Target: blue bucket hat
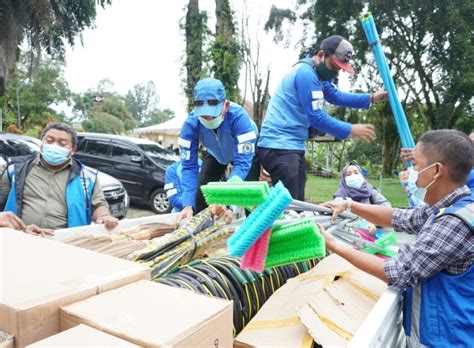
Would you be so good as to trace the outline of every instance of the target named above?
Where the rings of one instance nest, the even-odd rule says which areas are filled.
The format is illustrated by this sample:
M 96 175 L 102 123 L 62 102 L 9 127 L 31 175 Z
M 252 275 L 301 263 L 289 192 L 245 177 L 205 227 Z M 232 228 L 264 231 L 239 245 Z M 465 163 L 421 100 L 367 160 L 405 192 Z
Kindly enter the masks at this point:
M 197 117 L 204 116 L 210 116 L 215 117 L 219 116 L 222 110 L 224 102 L 226 99 L 226 94 L 224 86 L 220 80 L 212 78 L 206 78 L 197 82 L 197 83 L 194 89 L 194 101 L 204 101 L 203 105 L 199 106 L 195 106 L 194 113 Z M 217 105 L 209 105 L 208 102 L 210 100 L 215 100 L 219 101 Z

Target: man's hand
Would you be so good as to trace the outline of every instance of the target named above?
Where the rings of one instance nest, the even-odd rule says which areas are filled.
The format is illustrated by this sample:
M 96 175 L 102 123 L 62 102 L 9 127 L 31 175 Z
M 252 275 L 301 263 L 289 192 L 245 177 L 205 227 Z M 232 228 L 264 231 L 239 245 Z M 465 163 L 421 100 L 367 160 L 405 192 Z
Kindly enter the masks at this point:
M 25 230 L 27 226 L 25 224 L 20 218 L 13 213 L 11 212 L 0 212 L 0 227 L 5 227 L 20 230 Z
M 210 205 L 211 215 L 216 217 L 218 218 L 222 216 L 223 216 L 224 220 L 226 224 L 230 224 L 232 222 L 233 216 L 233 211 L 225 206 L 223 205 L 212 205 L 211 207 Z
M 183 209 L 180 213 L 175 221 L 175 227 L 177 228 L 180 224 L 183 221 L 192 218 L 193 214 L 193 210 L 192 206 L 187 206 L 183 208 Z
M 325 240 L 326 249 L 331 250 L 329 251 L 334 251 L 337 243 L 338 243 L 336 239 L 329 233 L 319 224 L 317 224 L 320 232 L 323 236 Z
M 401 161 L 405 163 L 406 162 L 413 161 L 414 157 L 414 149 L 412 148 L 401 148 L 400 155 L 400 157 Z
M 329 208 L 333 210 L 333 215 L 332 213 L 331 221 L 334 223 L 339 215 L 347 209 L 348 202 L 345 200 L 332 200 L 334 201 L 329 201 L 322 204 L 324 206 Z
M 47 228 L 42 228 L 34 224 L 33 224 L 25 227 L 24 232 L 28 234 L 39 235 L 43 236 L 44 237 L 46 235 L 54 235 L 54 230 Z
M 111 215 L 107 214 L 109 215 L 104 215 L 99 217 L 96 221 L 97 224 L 104 224 L 104 227 L 108 230 L 112 229 L 116 227 L 119 221 L 119 220 Z
M 388 94 L 383 88 L 371 94 L 371 103 L 373 104 L 383 102 L 388 100 Z
M 374 140 L 376 136 L 374 126 L 370 124 L 353 124 L 352 127 L 350 135 L 351 136 L 355 138 L 359 138 L 367 142 Z
M 374 235 L 375 235 L 376 231 L 376 226 L 374 224 L 370 223 L 369 223 L 367 227 L 367 230 L 369 234 Z

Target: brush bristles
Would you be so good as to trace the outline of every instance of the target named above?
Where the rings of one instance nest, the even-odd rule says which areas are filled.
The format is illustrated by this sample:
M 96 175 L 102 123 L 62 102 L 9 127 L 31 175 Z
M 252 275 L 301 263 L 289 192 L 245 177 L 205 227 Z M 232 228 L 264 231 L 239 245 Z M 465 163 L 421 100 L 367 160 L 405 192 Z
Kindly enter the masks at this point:
M 273 267 L 279 265 L 283 265 L 309 259 L 324 257 L 326 252 L 324 237 L 319 233 L 319 229 L 313 221 L 309 220 L 302 221 L 275 228 L 271 234 L 265 267 Z
M 265 268 L 265 261 L 267 254 L 269 242 L 271 231 L 271 229 L 267 229 L 264 233 L 247 252 L 243 255 L 240 268 L 243 269 L 249 269 L 253 271 L 259 272 L 263 272 Z
M 211 182 L 206 185 L 200 186 L 207 204 L 233 205 L 242 206 L 253 206 L 259 204 L 266 200 L 270 192 L 267 182 Z
M 279 181 L 270 193 L 269 197 L 254 210 L 246 219 L 239 229 L 228 239 L 227 243 L 229 255 L 241 257 L 256 241 L 265 231 L 273 225 L 273 223 L 291 202 L 292 198 L 288 190 Z

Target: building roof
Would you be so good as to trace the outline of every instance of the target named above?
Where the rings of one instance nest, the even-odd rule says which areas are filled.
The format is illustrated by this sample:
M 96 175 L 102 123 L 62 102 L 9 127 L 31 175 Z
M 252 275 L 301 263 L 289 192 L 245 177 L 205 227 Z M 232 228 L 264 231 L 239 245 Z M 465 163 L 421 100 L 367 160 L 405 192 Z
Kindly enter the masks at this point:
M 160 134 L 178 134 L 186 118 L 184 117 L 175 117 L 171 119 L 160 124 L 155 125 L 147 127 L 140 128 L 134 129 L 134 135 L 151 133 Z

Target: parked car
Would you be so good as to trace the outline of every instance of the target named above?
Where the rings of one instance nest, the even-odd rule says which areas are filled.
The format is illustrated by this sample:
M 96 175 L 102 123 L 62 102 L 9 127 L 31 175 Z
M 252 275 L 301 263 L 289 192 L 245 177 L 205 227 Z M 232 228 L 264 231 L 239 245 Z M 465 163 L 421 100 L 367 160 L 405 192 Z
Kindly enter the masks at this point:
M 10 133 L 0 133 L 0 173 L 2 173 L 9 161 L 21 161 L 22 157 L 34 154 L 39 153 L 40 149 L 40 141 L 35 138 L 27 136 Z M 121 182 L 108 174 L 99 171 L 98 176 L 104 196 L 108 203 L 112 215 L 117 218 L 125 218 L 127 215 L 130 202 L 129 196 Z
M 173 152 L 150 140 L 130 137 L 95 133 L 78 133 L 78 147 L 76 153 L 76 157 L 89 166 L 110 174 L 122 182 L 131 198 L 132 202 L 149 206 L 156 214 L 170 213 L 172 207 L 168 200 L 164 188 L 166 167 L 180 159 Z

